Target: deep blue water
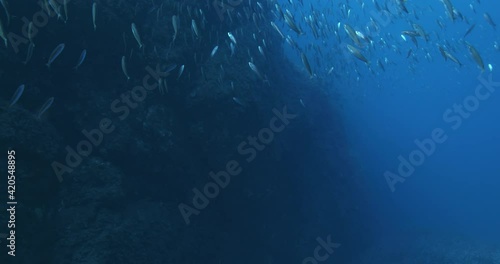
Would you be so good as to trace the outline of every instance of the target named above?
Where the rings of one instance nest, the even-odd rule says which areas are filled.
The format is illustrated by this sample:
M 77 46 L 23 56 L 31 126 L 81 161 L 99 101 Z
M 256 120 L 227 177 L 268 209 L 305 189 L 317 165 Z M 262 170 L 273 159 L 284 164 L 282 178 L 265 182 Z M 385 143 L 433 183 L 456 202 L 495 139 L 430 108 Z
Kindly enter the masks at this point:
M 121 0 L 66 1 L 67 14 L 62 0 L 40 5 L 25 1 L 6 0 L 0 8 L 0 20 L 6 40 L 0 38 L 0 124 L 0 151 L 16 150 L 16 201 L 16 257 L 7 254 L 12 216 L 5 201 L 8 180 L 1 179 L 0 263 L 60 264 L 73 263 L 245 263 L 442 264 L 500 264 L 500 125 L 500 66 L 499 33 L 483 18 L 485 13 L 500 24 L 500 2 L 453 0 L 454 20 L 440 0 L 311 1 L 303 0 L 223 1 L 229 9 L 219 14 L 220 1 Z M 34 14 L 50 13 L 45 23 L 37 22 L 32 59 L 25 63 L 30 43 L 25 32 Z M 63 42 L 65 49 L 46 67 L 54 48 Z M 468 45 L 477 50 L 485 69 L 480 68 Z M 54 103 L 37 117 L 37 111 L 51 97 Z M 83 49 L 88 54 L 77 70 L 73 69 Z M 21 84 L 26 86 L 16 102 L 12 96 Z M 358 32 L 357 40 L 343 29 L 346 25 Z M 296 32 L 284 21 L 287 15 L 297 26 Z M 357 49 L 365 58 L 356 58 L 347 47 Z M 162 85 L 141 94 L 146 84 Z M 0 171 L 8 172 L 5 160 L 0 160 Z M 19 45 L 11 35 L 25 36 Z M 113 132 L 101 132 L 112 123 Z M 275 23 L 285 39 L 270 24 Z M 445 59 L 439 47 L 450 54 Z M 92 10 L 95 2 L 95 28 Z
M 500 41 L 498 32 L 485 21 L 483 14 L 488 11 L 495 22 L 500 19 L 495 11 L 500 7 L 498 3 L 491 1 L 454 1 L 454 6 L 469 22 L 451 20 L 440 1 L 407 1 L 408 14 L 394 12 L 391 16 L 383 15 L 391 22 L 374 32 L 367 31 L 365 26 L 374 14 L 381 14 L 370 1 L 352 1 L 336 3 L 321 3 L 304 1 L 304 6 L 296 9 L 295 14 L 309 15 L 311 4 L 318 14 L 326 14 L 326 20 L 337 28 L 337 23 L 348 24 L 372 38 L 374 47 L 365 46 L 362 50 L 371 62 L 370 66 L 340 51 L 338 46 L 351 41 L 341 26 L 339 31 L 341 43 L 331 34 L 324 38 L 314 39 L 307 25 L 302 24 L 307 33 L 301 37 L 302 48 L 314 42 L 327 55 L 322 57 L 322 67 L 315 66 L 319 78 L 328 78 L 340 95 L 337 104 L 341 107 L 352 156 L 360 171 L 358 176 L 367 187 L 369 197 L 377 216 L 372 223 L 378 230 L 376 235 L 383 241 L 384 237 L 397 236 L 414 242 L 421 234 L 431 233 L 443 237 L 463 236 L 481 243 L 499 243 L 500 231 L 498 224 L 500 220 L 500 164 L 497 159 L 500 139 L 498 121 L 500 117 L 498 88 L 493 93 L 482 88 L 481 92 L 488 93 L 487 99 L 478 100 L 475 91 L 478 85 L 485 85 L 480 80 L 491 79 L 499 85 L 500 51 L 493 46 Z M 414 172 L 401 183 L 396 183 L 393 191 L 383 175 L 387 170 L 397 173 L 400 155 L 408 160 L 411 152 L 420 148 L 413 142 L 431 138 L 434 129 L 439 129 L 446 139 L 443 143 L 436 143 L 430 156 L 426 155 L 421 165 L 415 166 Z M 419 23 L 431 37 L 427 43 L 420 37 L 418 49 L 408 38 L 405 42 L 400 36 L 402 30 L 411 30 L 411 23 Z M 490 63 L 494 69 L 482 72 L 471 57 L 463 40 L 464 33 L 473 24 L 477 25 L 466 38 L 480 53 L 486 65 Z M 449 60 L 445 61 L 437 49 L 437 44 L 452 47 L 456 56 L 464 65 L 460 67 Z M 331 65 L 342 70 L 342 76 L 325 76 Z M 302 63 L 293 49 L 288 49 L 288 56 L 300 67 Z M 341 12 L 343 4 L 348 4 L 351 10 L 349 18 L 342 17 Z M 462 116 L 452 107 L 465 104 L 470 104 L 465 110 L 466 115 Z M 374 62 L 387 59 L 389 64 L 384 63 L 385 72 Z M 308 50 L 309 59 L 320 56 L 315 50 Z M 382 37 L 390 47 L 385 47 L 378 42 Z M 397 11 L 396 1 L 386 1 Z M 445 25 L 444 30 L 438 26 L 437 19 Z M 407 51 L 413 49 L 413 54 L 407 59 Z M 474 13 L 469 5 L 474 6 Z M 296 34 L 288 29 L 289 34 Z

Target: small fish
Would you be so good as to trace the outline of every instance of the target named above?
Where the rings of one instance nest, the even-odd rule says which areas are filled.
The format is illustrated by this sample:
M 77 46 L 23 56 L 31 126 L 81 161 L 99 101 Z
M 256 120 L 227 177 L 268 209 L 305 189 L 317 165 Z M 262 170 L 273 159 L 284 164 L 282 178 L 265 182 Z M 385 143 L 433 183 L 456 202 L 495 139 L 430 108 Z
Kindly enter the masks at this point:
M 6 48 L 8 45 L 8 39 L 7 41 L 5 30 L 3 25 L 0 19 L 0 36 L 4 41 Z
M 282 38 L 286 38 L 285 37 L 284 35 L 274 22 L 271 22 L 272 27 L 277 31 Z
M 448 58 L 448 56 L 446 54 L 446 52 L 442 46 L 438 45 L 437 45 L 440 52 L 440 53 L 445 60 L 446 62 Z
M 166 75 L 167 74 L 174 70 L 177 66 L 176 64 L 172 64 L 168 66 L 167 66 L 165 70 Z
M 306 56 L 304 53 L 301 53 L 301 59 L 306 69 L 310 76 L 311 77 L 315 76 L 314 75 L 310 65 Z
M 448 52 L 444 50 L 444 52 L 445 56 L 451 60 L 452 61 L 459 65 L 461 68 L 462 64 L 458 59 Z
M 57 15 L 58 16 L 58 20 L 62 18 L 62 16 L 60 12 L 60 6 L 56 5 L 58 4 L 53 1 L 55 0 L 49 0 L 48 2 L 49 4 Z
M 65 22 L 67 22 L 68 18 L 68 14 L 67 1 L 69 0 L 63 0 L 63 4 L 65 13 Z
M 454 21 L 456 17 L 454 10 L 454 8 L 450 0 L 441 0 L 441 1 L 444 5 L 451 19 Z
M 175 41 L 179 28 L 180 20 L 178 16 L 174 15 L 172 17 L 172 24 L 174 29 L 173 42 Z
M 131 26 L 131 28 L 133 35 L 137 42 L 139 46 L 139 48 L 140 50 L 143 46 L 143 44 L 141 40 L 140 36 L 136 27 L 135 23 L 132 23 Z
M 262 75 L 256 66 L 252 62 L 248 62 L 248 64 L 252 71 L 262 80 L 264 80 L 263 76 Z
M 192 21 L 191 26 L 192 30 L 197 38 L 201 37 L 200 36 L 199 30 L 197 26 L 196 22 L 193 18 Z
M 414 23 L 413 25 L 412 23 L 412 25 L 414 29 L 418 34 L 418 35 L 422 37 L 427 41 L 429 40 L 429 36 L 428 35 L 420 25 Z
M 344 29 L 353 42 L 358 46 L 361 46 L 361 44 L 357 34 L 356 33 L 356 32 L 350 25 L 346 24 L 344 24 Z
M 126 64 L 126 60 L 125 56 L 122 56 L 121 61 L 121 67 L 123 72 L 127 79 L 128 80 L 130 80 L 130 78 L 127 71 Z
M 233 97 L 232 100 L 236 103 L 241 106 L 245 106 L 244 105 L 241 101 L 241 99 L 240 101 L 237 97 Z
M 10 101 L 9 107 L 13 106 L 19 99 L 23 93 L 25 87 L 24 83 L 17 88 Z
M 299 35 L 302 35 L 303 33 L 297 26 L 294 20 L 292 13 L 287 9 L 285 13 L 284 14 L 285 21 L 288 26 Z
M 347 47 L 350 53 L 354 55 L 355 57 L 364 62 L 368 64 L 369 62 L 361 53 L 358 49 L 351 45 L 347 44 Z
M 407 54 L 406 58 L 408 58 L 412 55 L 413 51 L 414 50 L 410 49 Z
M 412 37 L 416 37 L 421 35 L 419 33 L 415 31 L 405 30 L 406 31 L 402 31 L 401 34 L 404 35 Z
M 260 46 L 258 46 L 258 49 L 261 55 L 265 58 L 266 58 L 265 52 L 264 51 L 262 47 Z
M 488 64 L 488 68 L 490 71 L 491 73 L 493 71 L 493 67 L 492 64 Z
M 463 37 L 464 38 L 471 33 L 474 28 L 475 28 L 475 24 L 473 24 L 466 32 Z
M 215 46 L 212 51 L 211 53 L 211 57 L 213 58 L 217 52 L 219 47 L 220 46 Z
M 467 43 L 466 44 L 471 55 L 481 70 L 484 71 L 485 69 L 484 63 L 479 53 L 471 44 Z
M 57 46 L 56 47 L 51 54 L 46 65 L 50 68 L 50 67 L 53 62 L 61 53 L 64 49 L 66 44 L 62 43 Z
M 496 25 L 493 21 L 491 17 L 488 13 L 484 13 L 484 15 L 483 16 L 486 21 L 496 30 Z
M 52 14 L 49 4 L 47 0 L 44 0 L 43 2 L 44 6 L 42 8 L 47 12 L 49 16 L 52 16 Z
M 181 65 L 181 67 L 179 69 L 178 75 L 177 79 L 179 79 L 182 75 L 184 71 L 185 67 L 185 65 Z
M 300 104 L 305 108 L 306 107 L 302 99 L 299 99 Z
M 96 30 L 96 3 L 95 1 L 92 5 L 92 19 L 93 23 L 94 31 Z
M 237 44 L 236 40 L 234 36 L 231 32 L 228 32 L 228 36 L 232 42 L 232 44 L 233 42 L 236 46 Z
M 54 97 L 50 97 L 42 106 L 38 112 L 36 116 L 37 119 L 40 120 L 41 116 L 50 108 L 53 103 L 54 99 Z
M 405 7 L 405 3 L 406 1 L 404 0 L 397 0 L 398 3 L 400 8 L 406 13 L 410 13 L 409 12 L 406 6 Z
M 7 26 L 11 25 L 10 24 L 10 14 L 8 10 L 8 5 L 6 1 L 7 0 L 0 0 L 1 3 L 5 11 L 7 19 Z
M 327 75 L 329 75 L 336 69 L 333 67 L 331 67 L 327 73 Z
M 85 59 L 87 51 L 86 50 L 85 48 L 81 53 L 78 61 L 75 67 L 74 68 L 76 71 L 81 64 L 82 64 Z
M 410 38 L 416 47 L 418 48 L 418 42 L 416 37 L 412 36 L 410 36 Z

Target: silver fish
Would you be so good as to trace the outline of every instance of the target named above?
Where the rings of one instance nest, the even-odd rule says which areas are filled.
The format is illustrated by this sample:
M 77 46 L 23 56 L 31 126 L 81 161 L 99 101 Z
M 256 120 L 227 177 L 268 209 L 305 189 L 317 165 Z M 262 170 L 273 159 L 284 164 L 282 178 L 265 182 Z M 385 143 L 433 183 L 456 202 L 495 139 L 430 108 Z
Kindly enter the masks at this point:
M 245 106 L 244 105 L 241 101 L 241 99 L 240 101 L 237 97 L 233 97 L 232 100 L 236 103 L 241 106 Z
M 7 0 L 0 0 L 1 3 L 5 11 L 7 19 L 7 27 L 10 23 L 10 14 L 8 10 L 8 5 L 6 1 Z
M 449 15 L 453 21 L 455 20 L 456 16 L 454 10 L 454 8 L 450 0 L 441 0 L 441 1 L 445 6 L 446 10 L 447 10 Z
M 132 23 L 131 25 L 131 29 L 135 39 L 136 39 L 137 42 L 139 46 L 139 48 L 140 50 L 143 46 L 143 44 L 141 40 L 140 36 L 136 27 L 135 23 Z
M 305 54 L 303 53 L 301 53 L 301 59 L 306 69 L 310 76 L 311 77 L 313 77 L 314 74 L 313 73 L 311 67 Z
M 40 119 L 43 114 L 50 108 L 53 103 L 54 99 L 54 97 L 50 97 L 42 106 L 38 112 L 36 116 L 37 119 Z
M 177 79 L 179 79 L 182 75 L 184 71 L 185 67 L 185 65 L 181 65 L 181 68 L 180 66 L 179 71 Z
M 348 24 L 344 24 L 344 29 L 353 42 L 358 46 L 361 46 L 361 44 L 355 30 L 349 25 Z
M 475 24 L 473 24 L 466 32 L 463 37 L 464 38 L 471 33 L 474 28 L 475 28 Z
M 369 62 L 362 54 L 358 49 L 353 46 L 352 46 L 348 44 L 347 47 L 350 53 L 354 55 L 355 57 L 364 62 L 368 64 Z
M 483 16 L 486 21 L 496 30 L 496 25 L 493 21 L 491 17 L 488 13 L 484 13 L 484 15 Z
M 56 47 L 51 54 L 46 65 L 50 68 L 50 67 L 53 62 L 61 53 L 64 49 L 66 44 L 62 43 L 57 46 Z
M 65 22 L 67 22 L 68 18 L 68 14 L 67 1 L 69 0 L 63 0 L 63 3 L 65 15 Z
M 445 50 L 443 51 L 445 55 L 445 56 L 451 60 L 452 61 L 459 65 L 461 68 L 462 64 L 458 59 L 459 58 L 457 58 L 447 51 Z
M 218 50 L 219 46 L 215 46 L 212 51 L 211 53 L 211 57 L 214 57 Z
M 74 68 L 76 71 L 81 64 L 82 64 L 85 59 L 87 51 L 86 50 L 85 48 L 81 53 L 78 61 L 75 67 Z
M 297 26 L 294 20 L 292 13 L 287 9 L 285 13 L 284 14 L 285 21 L 288 26 L 299 35 L 302 35 L 303 33 Z
M 470 53 L 473 58 L 478 65 L 481 70 L 484 71 L 485 69 L 484 63 L 479 53 L 471 44 L 467 43 L 466 42 L 466 46 L 467 46 Z
M 306 107 L 302 99 L 299 99 L 300 104 L 305 108 Z
M 261 54 L 265 59 L 266 57 L 265 53 L 262 47 L 260 46 L 258 46 L 258 49 Z
M 165 74 L 166 72 L 167 74 L 174 70 L 177 66 L 176 64 L 172 64 L 168 66 L 167 66 L 165 70 Z
M 180 20 L 178 16 L 174 15 L 172 17 L 172 23 L 174 30 L 173 41 L 175 41 L 176 37 L 177 36 L 180 24 Z
M 263 80 L 264 79 L 262 75 L 258 69 L 252 62 L 248 62 L 248 64 L 251 69 L 259 78 Z
M 413 25 L 412 23 L 412 25 L 414 29 L 418 34 L 418 35 L 422 37 L 427 41 L 429 40 L 429 36 L 428 35 L 420 25 L 414 23 Z
M 236 45 L 237 44 L 236 40 L 234 36 L 231 32 L 228 32 L 228 36 L 232 42 Z
M 8 45 L 8 39 L 7 41 L 5 30 L 2 22 L 1 21 L 0 19 L 0 36 L 4 41 L 6 48 Z
M 25 87 L 24 83 L 17 88 L 10 101 L 9 107 L 13 106 L 19 99 L 23 93 Z
M 92 19 L 93 23 L 94 31 L 96 30 L 96 3 L 95 1 L 92 5 Z
M 122 70 L 128 81 L 129 80 L 130 80 L 126 66 L 126 60 L 125 56 L 122 56 L 121 60 L 121 64 Z
M 55 0 L 49 0 L 48 2 L 49 4 L 57 15 L 58 17 L 58 21 L 61 17 L 62 19 L 62 16 L 60 12 L 60 6 L 56 5 L 58 4 L 53 1 Z
M 272 27 L 277 31 L 282 38 L 286 38 L 285 37 L 284 35 L 274 22 L 271 22 Z
M 201 37 L 200 36 L 200 33 L 195 20 L 193 18 L 191 25 L 192 30 L 197 38 Z

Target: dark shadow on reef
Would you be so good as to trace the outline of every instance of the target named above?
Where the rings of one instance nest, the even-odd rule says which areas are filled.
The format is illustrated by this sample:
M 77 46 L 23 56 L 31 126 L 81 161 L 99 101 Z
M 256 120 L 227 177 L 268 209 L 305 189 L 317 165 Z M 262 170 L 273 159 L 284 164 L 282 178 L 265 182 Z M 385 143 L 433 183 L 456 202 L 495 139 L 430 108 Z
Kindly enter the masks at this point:
M 310 79 L 285 59 L 282 50 L 283 41 L 268 24 L 272 3 L 261 9 L 246 2 L 234 9 L 232 19 L 221 20 L 210 3 L 203 1 L 164 2 L 158 15 L 159 4 L 152 6 L 151 1 L 99 1 L 96 31 L 92 25 L 90 1 L 69 1 L 70 16 L 66 24 L 53 16 L 35 37 L 36 49 L 30 62 L 23 66 L 27 45 L 19 45 L 19 53 L 3 49 L 1 71 L 5 87 L 14 87 L 25 82 L 27 89 L 18 104 L 1 110 L 0 146 L 2 150 L 13 148 L 18 154 L 17 184 L 19 188 L 17 263 L 243 263 L 299 263 L 313 255 L 319 239 L 330 240 L 341 245 L 332 255 L 332 259 L 347 258 L 362 247 L 366 234 L 364 219 L 370 213 L 361 211 L 365 202 L 355 176 L 355 165 L 349 159 L 340 117 L 336 112 L 337 96 L 317 79 Z M 24 17 L 31 18 L 39 9 L 26 1 L 19 1 L 24 3 L 12 3 L 11 10 L 17 17 L 7 29 L 20 35 Z M 127 104 L 122 98 L 136 98 L 145 76 L 160 88 L 150 90 L 133 104 Z M 44 66 L 53 48 L 64 41 L 66 48 L 50 70 Z M 55 97 L 53 107 L 38 121 L 33 114 L 47 97 Z M 215 191 L 212 174 L 232 174 L 226 186 Z M 181 26 L 175 42 L 171 46 L 173 31 L 171 17 L 178 14 Z M 133 21 L 137 26 L 145 47 L 140 50 L 130 30 Z M 87 59 L 77 71 L 71 69 L 83 48 L 87 50 Z M 90 137 L 97 142 L 85 155 L 67 154 L 84 148 Z M 264 77 L 260 78 L 248 66 L 250 55 Z M 232 32 L 238 40 L 233 56 L 227 32 Z M 265 38 L 267 57 L 260 56 L 256 47 Z M 122 56 L 126 57 L 129 81 L 119 67 Z M 209 183 L 215 195 L 211 198 L 199 195 Z M 153 75 L 159 71 L 165 73 L 174 63 L 176 69 L 158 79 Z M 191 26 L 193 20 L 198 22 L 200 37 L 194 36 Z M 14 89 L 0 93 L 6 104 Z M 249 137 L 265 138 L 266 143 L 253 144 Z M 258 30 L 250 17 L 258 11 Z M 211 58 L 210 53 L 217 44 L 218 52 Z M 186 68 L 179 77 L 181 65 Z M 3 213 L 0 220 L 8 221 Z

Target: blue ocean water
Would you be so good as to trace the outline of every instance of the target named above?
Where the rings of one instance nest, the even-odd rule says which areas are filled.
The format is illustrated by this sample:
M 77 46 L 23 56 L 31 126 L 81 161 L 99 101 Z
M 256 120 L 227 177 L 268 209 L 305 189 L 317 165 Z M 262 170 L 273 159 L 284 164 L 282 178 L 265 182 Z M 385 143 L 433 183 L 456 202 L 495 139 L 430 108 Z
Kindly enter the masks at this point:
M 494 23 L 500 21 L 500 4 L 492 1 L 384 0 L 360 1 L 260 0 L 175 1 L 171 0 L 27 1 L 2 0 L 0 8 L 0 79 L 0 151 L 8 152 L 0 162 L 0 171 L 8 176 L 0 179 L 1 201 L 0 226 L 0 263 L 60 264 L 73 263 L 257 263 L 430 264 L 439 263 L 500 264 L 500 176 L 498 122 L 500 115 L 499 35 Z M 15 210 L 6 202 L 16 200 Z
M 495 11 L 500 7 L 496 1 L 453 1 L 454 7 L 467 21 L 458 19 L 452 20 L 441 1 L 405 1 L 409 15 L 400 10 L 397 1 L 354 1 L 323 3 L 304 1 L 304 5 L 295 10 L 296 17 L 311 14 L 310 6 L 336 28 L 339 22 L 340 41 L 333 35 L 315 40 L 310 31 L 300 40 L 304 48 L 314 42 L 325 54 L 332 52 L 336 55 L 321 57 L 322 65 L 315 68 L 323 74 L 332 66 L 343 69 L 340 76 L 329 75 L 319 77 L 332 79 L 331 84 L 340 95 L 337 104 L 341 107 L 350 149 L 361 179 L 376 216 L 367 220 L 376 230 L 374 246 L 381 251 L 405 252 L 394 244 L 404 243 L 408 249 L 420 242 L 419 238 L 429 236 L 427 247 L 437 246 L 430 237 L 444 238 L 443 243 L 454 243 L 456 237 L 483 245 L 498 244 L 500 235 L 499 187 L 500 164 L 498 160 L 499 138 L 498 127 L 500 95 L 498 96 L 500 53 L 498 49 L 499 34 L 482 16 L 489 11 L 494 21 L 500 19 Z M 338 46 L 351 41 L 342 28 L 346 23 L 370 37 L 372 42 L 361 49 L 371 64 L 344 55 Z M 419 38 L 417 48 L 406 35 L 406 41 L 401 36 L 402 30 L 412 30 L 412 23 L 418 23 L 430 37 L 427 42 Z M 468 52 L 465 40 L 480 52 L 485 65 L 491 64 L 492 69 L 481 70 Z M 463 260 L 458 257 L 447 262 L 425 261 L 414 256 L 416 263 L 500 263 L 500 259 L 488 260 Z M 442 58 L 436 45 L 448 46 L 464 66 Z M 380 14 L 387 23 L 377 31 L 368 31 L 366 25 Z M 379 259 L 373 253 L 372 263 L 410 263 L 389 258 Z M 287 53 L 298 65 L 302 64 L 291 48 Z M 391 8 L 380 11 L 375 9 L 374 2 Z M 314 50 L 308 50 L 308 58 L 321 56 Z M 475 27 L 464 41 L 464 34 L 475 23 Z M 350 17 L 340 15 L 345 8 L 350 11 Z M 376 64 L 380 59 L 385 69 Z M 397 173 L 401 165 L 403 174 Z M 453 250 L 452 246 L 442 251 Z M 440 27 L 437 20 L 445 26 Z

